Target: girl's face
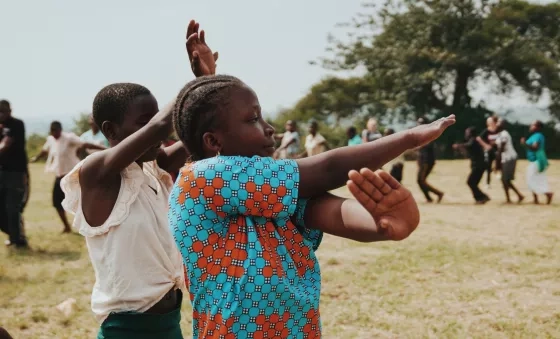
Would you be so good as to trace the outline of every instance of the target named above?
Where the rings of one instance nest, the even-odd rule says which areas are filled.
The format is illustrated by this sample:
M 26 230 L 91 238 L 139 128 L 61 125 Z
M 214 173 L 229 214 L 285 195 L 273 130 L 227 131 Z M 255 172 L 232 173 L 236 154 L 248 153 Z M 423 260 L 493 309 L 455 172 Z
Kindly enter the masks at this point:
M 130 104 L 124 116 L 121 124 L 117 124 L 113 122 L 105 121 L 103 124 L 103 131 L 109 140 L 111 146 L 114 146 L 146 125 L 154 116 L 159 110 L 157 101 L 154 96 L 150 94 L 136 97 Z M 161 142 L 158 142 L 146 150 L 146 152 L 136 161 L 145 162 L 155 160 L 161 147 Z
M 254 156 L 269 157 L 273 155 L 275 150 L 274 128 L 263 119 L 260 104 L 254 91 L 245 85 L 232 88 L 230 101 L 223 111 L 219 113 L 220 122 L 219 122 L 215 132 L 206 132 L 203 137 L 206 148 L 215 154 L 219 151 L 223 155 L 234 155 L 250 157 Z

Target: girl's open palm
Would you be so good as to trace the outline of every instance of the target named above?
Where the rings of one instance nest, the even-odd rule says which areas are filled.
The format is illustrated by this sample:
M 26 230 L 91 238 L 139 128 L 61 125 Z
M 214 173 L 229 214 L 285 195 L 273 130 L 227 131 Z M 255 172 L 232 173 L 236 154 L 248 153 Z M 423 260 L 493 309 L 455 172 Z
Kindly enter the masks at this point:
M 199 31 L 199 23 L 191 19 L 187 29 L 187 35 L 186 48 L 188 53 L 192 71 L 197 77 L 207 75 L 214 75 L 216 68 L 216 62 L 218 58 L 218 53 L 212 53 L 212 51 L 206 43 L 204 30 Z
M 411 193 L 389 174 L 383 171 L 378 171 L 374 172 L 369 169 L 365 168 L 358 172 L 353 170 L 349 172 L 349 180 L 347 186 L 352 194 L 361 205 L 371 214 L 375 221 L 378 228 L 379 233 L 384 234 L 389 240 L 400 240 L 406 238 L 418 225 L 420 218 L 417 204 Z

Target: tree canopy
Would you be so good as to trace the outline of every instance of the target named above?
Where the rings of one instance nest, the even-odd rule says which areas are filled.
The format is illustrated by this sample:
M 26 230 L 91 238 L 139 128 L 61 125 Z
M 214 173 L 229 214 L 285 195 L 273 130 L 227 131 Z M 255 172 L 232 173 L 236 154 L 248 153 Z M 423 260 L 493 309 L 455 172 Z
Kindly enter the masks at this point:
M 545 95 L 550 96 L 550 114 L 560 118 L 560 80 L 558 67 L 560 59 L 560 3 L 536 4 L 518 0 L 495 1 L 481 0 L 409 0 L 393 1 L 389 0 L 380 8 L 375 8 L 372 2 L 364 4 L 369 14 L 361 14 L 345 25 L 349 32 L 349 42 L 341 41 L 330 37 L 330 56 L 320 60 L 324 67 L 336 70 L 363 70 L 363 76 L 349 79 L 329 78 L 314 86 L 308 95 L 295 105 L 296 110 L 311 108 L 318 114 L 335 114 L 339 116 L 347 116 L 375 108 L 381 114 L 379 109 L 410 108 L 418 115 L 435 111 L 461 113 L 471 111 L 472 103 L 470 91 L 475 83 L 483 83 L 494 92 L 508 94 L 515 88 L 520 88 L 535 102 Z

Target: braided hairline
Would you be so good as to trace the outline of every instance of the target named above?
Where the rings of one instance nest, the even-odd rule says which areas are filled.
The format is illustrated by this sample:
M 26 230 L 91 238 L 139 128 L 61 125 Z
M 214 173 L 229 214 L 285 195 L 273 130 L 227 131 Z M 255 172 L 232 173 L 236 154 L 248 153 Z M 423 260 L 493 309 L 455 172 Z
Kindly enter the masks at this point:
M 204 113 L 214 115 L 216 107 L 211 106 L 220 105 L 224 103 L 217 103 L 212 100 L 220 95 L 220 91 L 229 87 L 235 84 L 242 84 L 240 80 L 234 77 L 221 75 L 217 76 L 202 77 L 194 80 L 186 85 L 179 94 L 173 114 L 174 126 L 177 133 L 191 154 L 191 160 L 200 160 L 203 156 L 203 150 L 200 140 L 203 134 L 212 122 L 213 116 L 204 121 L 204 126 L 199 126 Z

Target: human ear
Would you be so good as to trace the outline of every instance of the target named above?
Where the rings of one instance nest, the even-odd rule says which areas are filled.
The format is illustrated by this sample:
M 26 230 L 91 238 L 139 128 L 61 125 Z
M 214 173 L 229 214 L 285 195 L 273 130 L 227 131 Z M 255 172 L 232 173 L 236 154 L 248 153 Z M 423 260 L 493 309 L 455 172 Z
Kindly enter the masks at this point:
M 202 137 L 203 143 L 203 149 L 211 154 L 212 154 L 216 155 L 220 153 L 222 149 L 222 145 L 221 143 L 215 134 L 216 133 L 210 132 L 205 132 Z
M 118 127 L 113 123 L 109 121 L 104 121 L 101 126 L 101 130 L 103 134 L 107 139 L 112 140 L 118 140 Z

